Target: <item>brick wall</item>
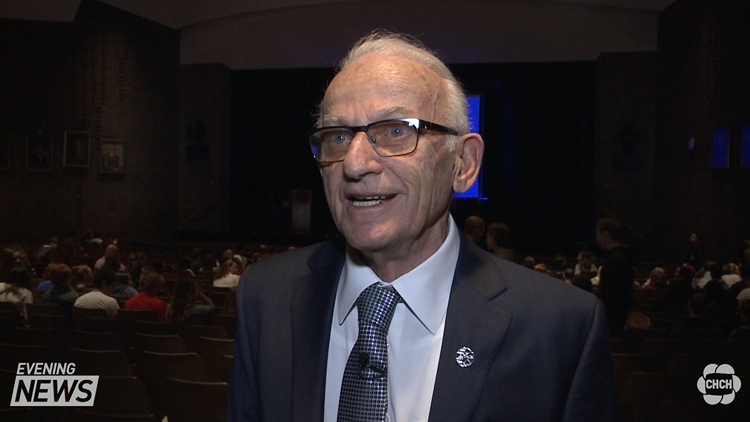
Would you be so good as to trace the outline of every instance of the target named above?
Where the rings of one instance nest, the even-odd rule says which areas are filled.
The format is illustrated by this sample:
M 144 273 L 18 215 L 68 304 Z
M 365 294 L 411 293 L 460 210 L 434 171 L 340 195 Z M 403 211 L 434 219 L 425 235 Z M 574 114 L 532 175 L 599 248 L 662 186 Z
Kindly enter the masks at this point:
M 0 20 L 0 131 L 10 142 L 10 170 L 0 172 L 0 238 L 2 242 L 32 240 L 90 229 L 138 238 L 163 238 L 175 232 L 178 225 L 179 113 L 179 38 L 177 32 L 99 3 L 83 1 L 74 23 L 55 23 Z M 64 134 L 66 130 L 90 131 L 91 138 L 88 167 L 63 167 Z M 47 172 L 29 172 L 26 163 L 26 140 L 30 135 L 49 137 L 52 143 L 52 170 Z M 101 172 L 100 147 L 111 142 L 124 146 L 124 171 L 120 173 Z

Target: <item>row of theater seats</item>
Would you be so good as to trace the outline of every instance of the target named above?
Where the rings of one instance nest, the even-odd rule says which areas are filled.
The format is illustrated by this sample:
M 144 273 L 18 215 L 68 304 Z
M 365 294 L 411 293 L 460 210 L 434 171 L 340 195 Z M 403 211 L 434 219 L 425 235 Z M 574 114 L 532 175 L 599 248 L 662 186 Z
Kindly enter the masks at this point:
M 683 331 L 679 338 L 667 338 L 665 329 L 626 330 L 624 338 L 611 340 L 612 356 L 616 379 L 619 404 L 623 422 L 700 422 L 712 420 L 723 421 L 741 421 L 750 420 L 750 388 L 740 388 L 730 404 L 708 405 L 697 386 L 708 365 L 730 365 L 741 380 L 750 382 L 750 336 L 745 333 L 730 341 L 725 338 L 720 330 L 691 329 Z
M 74 311 L 73 320 L 63 315 L 57 306 L 36 305 L 28 308 L 30 327 L 23 326 L 17 312 L 0 310 L 0 420 L 68 422 L 73 421 L 160 421 L 166 416 L 170 422 L 191 421 L 225 421 L 234 351 L 234 326 L 237 317 L 214 315 L 223 325 L 206 321 L 206 325 L 155 323 L 152 312 L 119 310 L 116 318 L 109 318 L 92 310 Z M 72 362 L 76 364 L 75 375 L 100 375 L 94 406 L 85 408 L 21 408 L 9 406 L 19 362 Z

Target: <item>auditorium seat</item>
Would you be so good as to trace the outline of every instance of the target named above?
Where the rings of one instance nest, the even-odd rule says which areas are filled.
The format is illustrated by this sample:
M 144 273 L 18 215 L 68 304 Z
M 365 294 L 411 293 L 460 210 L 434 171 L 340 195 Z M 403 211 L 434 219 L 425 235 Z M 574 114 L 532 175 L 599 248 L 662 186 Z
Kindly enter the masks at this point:
M 218 313 L 213 315 L 213 319 L 214 323 L 223 326 L 227 334 L 228 338 L 234 339 L 237 325 L 237 315 L 230 315 Z
M 191 422 L 195 421 L 210 422 L 224 422 L 227 418 L 227 407 L 229 395 L 229 384 L 222 382 L 201 382 L 181 380 L 170 377 L 166 382 L 165 397 L 166 411 L 169 422 Z
M 140 357 L 143 352 L 172 353 L 184 353 L 187 351 L 183 339 L 177 335 L 154 335 L 138 333 L 135 333 L 133 345 L 136 353 L 136 361 L 140 363 Z
M 157 416 L 161 418 L 166 414 L 166 406 L 164 402 L 166 379 L 173 378 L 190 381 L 208 382 L 208 378 L 201 357 L 196 353 L 159 353 L 143 351 L 139 359 L 139 372 L 149 392 L 154 404 Z
M 224 328 L 219 325 L 207 325 L 185 324 L 181 326 L 180 331 L 181 336 L 184 340 L 187 351 L 196 352 L 198 351 L 198 341 L 199 337 L 206 337 L 220 339 L 225 339 L 228 337 Z
M 114 350 L 124 352 L 126 351 L 124 344 L 120 335 L 116 333 L 106 332 L 75 331 L 73 334 L 72 346 L 80 349 L 91 350 Z
M 204 363 L 210 381 L 224 381 L 221 364 L 222 356 L 229 355 L 234 356 L 234 340 L 217 338 L 199 337 L 197 343 L 197 351 Z
M 118 350 L 88 350 L 75 348 L 71 348 L 70 351 L 71 360 L 76 364 L 76 374 L 87 375 L 95 375 L 111 377 L 129 377 L 133 376 L 132 370 L 128 361 L 124 354 Z

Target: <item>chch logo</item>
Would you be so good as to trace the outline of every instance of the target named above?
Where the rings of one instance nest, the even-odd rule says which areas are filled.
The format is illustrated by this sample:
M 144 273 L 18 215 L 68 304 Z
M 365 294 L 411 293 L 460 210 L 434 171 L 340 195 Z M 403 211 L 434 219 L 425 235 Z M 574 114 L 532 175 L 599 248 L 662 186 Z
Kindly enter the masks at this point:
M 697 388 L 703 395 L 705 402 L 711 405 L 715 405 L 719 403 L 726 405 L 732 403 L 736 394 L 741 389 L 741 382 L 738 376 L 736 376 L 733 367 L 727 364 L 718 365 L 714 364 L 709 364 L 704 369 L 703 376 L 698 379 L 697 384 Z

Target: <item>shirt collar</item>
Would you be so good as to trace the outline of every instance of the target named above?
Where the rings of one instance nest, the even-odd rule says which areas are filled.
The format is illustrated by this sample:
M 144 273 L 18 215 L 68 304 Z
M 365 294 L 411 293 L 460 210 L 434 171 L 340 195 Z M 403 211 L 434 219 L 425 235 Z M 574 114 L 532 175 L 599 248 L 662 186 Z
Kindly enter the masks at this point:
M 365 288 L 374 283 L 378 282 L 385 286 L 390 285 L 398 292 L 409 309 L 432 334 L 437 333 L 440 324 L 445 315 L 458 256 L 460 244 L 459 234 L 454 219 L 450 215 L 448 221 L 449 228 L 447 237 L 439 249 L 429 258 L 412 270 L 390 283 L 383 282 L 377 275 L 354 254 L 347 250 L 345 262 L 337 294 L 338 324 L 343 324 L 353 308 L 358 297 Z

